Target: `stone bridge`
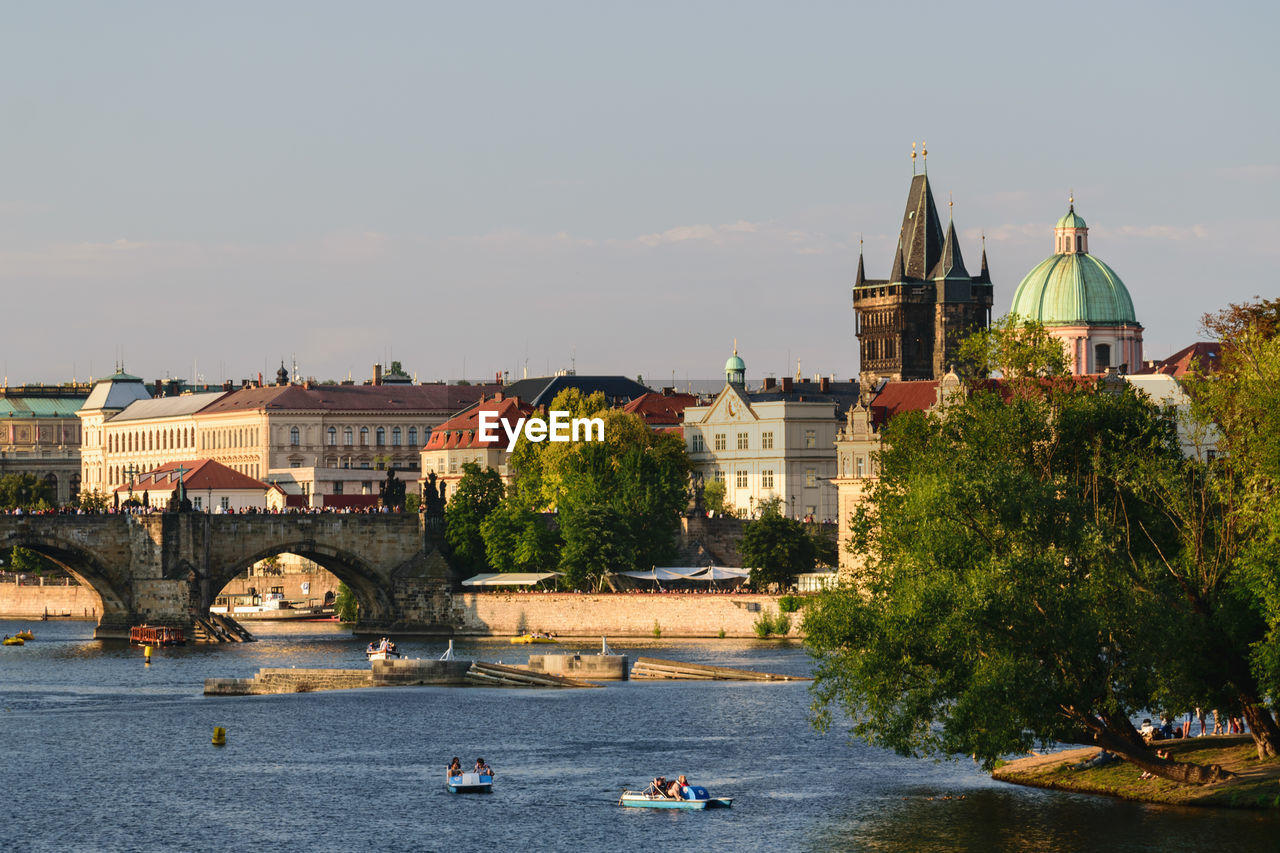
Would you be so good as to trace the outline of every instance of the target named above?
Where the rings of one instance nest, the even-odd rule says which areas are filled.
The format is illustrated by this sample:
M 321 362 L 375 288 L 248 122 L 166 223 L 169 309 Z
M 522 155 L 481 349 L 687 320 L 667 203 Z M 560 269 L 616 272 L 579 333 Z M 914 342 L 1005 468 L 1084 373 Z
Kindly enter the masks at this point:
M 104 607 L 94 635 L 101 638 L 127 638 L 130 626 L 145 622 L 190 627 L 194 616 L 206 615 L 215 597 L 233 577 L 262 559 L 286 552 L 308 558 L 333 573 L 352 590 L 361 606 L 355 633 L 449 635 L 455 620 L 451 591 L 457 578 L 442 554 L 439 521 L 414 514 L 343 514 L 211 515 L 200 513 L 167 513 L 148 515 L 66 515 L 0 516 L 0 552 L 21 545 L 48 557 L 98 593 Z

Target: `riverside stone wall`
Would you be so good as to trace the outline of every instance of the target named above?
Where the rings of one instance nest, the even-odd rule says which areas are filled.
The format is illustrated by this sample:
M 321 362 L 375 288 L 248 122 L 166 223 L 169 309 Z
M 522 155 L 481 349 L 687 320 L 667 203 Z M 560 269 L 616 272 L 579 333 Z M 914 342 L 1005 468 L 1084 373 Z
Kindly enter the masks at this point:
M 0 583 L 0 618 L 38 618 L 46 612 L 51 616 L 65 617 L 73 619 L 96 620 L 102 613 L 101 599 L 92 588 L 81 585 L 51 585 L 45 586 L 10 583 Z
M 657 593 L 622 593 L 594 594 L 529 592 L 525 593 L 454 593 L 457 633 L 464 635 L 516 635 L 529 631 L 553 632 L 563 636 L 654 637 L 656 624 L 663 638 L 689 638 L 726 637 L 755 637 L 754 624 L 763 612 L 778 613 L 778 596 L 751 594 Z M 799 637 L 799 613 L 792 613 L 790 636 Z

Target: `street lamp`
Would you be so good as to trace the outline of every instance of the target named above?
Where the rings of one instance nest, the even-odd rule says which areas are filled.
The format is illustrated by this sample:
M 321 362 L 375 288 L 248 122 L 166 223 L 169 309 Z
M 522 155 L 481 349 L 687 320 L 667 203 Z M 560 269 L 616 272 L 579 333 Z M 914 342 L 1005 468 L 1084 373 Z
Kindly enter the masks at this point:
M 791 512 L 791 517 L 794 521 L 795 517 L 795 496 L 794 494 L 790 496 Z

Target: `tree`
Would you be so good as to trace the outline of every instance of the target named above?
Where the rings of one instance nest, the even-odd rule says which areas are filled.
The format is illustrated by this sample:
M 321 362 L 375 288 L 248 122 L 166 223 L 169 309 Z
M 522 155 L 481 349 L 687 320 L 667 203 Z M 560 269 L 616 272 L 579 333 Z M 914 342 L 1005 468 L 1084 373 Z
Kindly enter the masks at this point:
M 560 583 L 570 589 L 598 579 L 602 574 L 661 564 L 673 555 L 680 515 L 687 505 L 690 463 L 680 436 L 652 431 L 639 416 L 608 408 L 603 394 L 582 395 L 576 388 L 560 392 L 549 409 L 568 412 L 571 418 L 600 418 L 604 424 L 603 440 L 534 443 L 521 436 L 508 462 L 515 479 L 500 515 L 489 527 L 485 537 L 493 565 L 542 565 L 547 550 L 557 547 L 560 541 L 530 523 L 530 518 L 544 512 L 556 512 L 562 542 L 556 564 L 565 573 Z M 519 548 L 523 557 L 512 556 L 512 548 Z
M 57 574 L 61 573 L 60 567 L 36 551 L 20 546 L 15 546 L 10 552 L 8 562 L 8 570 L 13 572 L 40 575 L 46 572 Z
M 1160 555 L 1178 550 L 1178 537 L 1159 507 L 1147 499 L 1134 460 L 1158 460 L 1172 467 L 1182 462 L 1173 424 L 1129 387 L 1115 394 L 1076 383 L 1023 381 L 1020 388 L 981 389 L 941 412 L 902 414 L 886 427 L 878 482 L 853 519 L 852 549 L 864 560 L 854 585 L 823 594 L 807 611 L 804 627 L 817 662 L 816 688 L 822 723 L 834 704 L 850 712 L 855 734 L 903 754 L 970 754 L 989 767 L 1002 756 L 1054 741 L 1097 744 L 1160 776 L 1196 784 L 1226 778 L 1221 768 L 1176 763 L 1151 754 L 1129 720 L 1133 714 L 1155 706 L 1163 686 L 1161 669 L 1173 655 L 1187 656 L 1184 631 L 1196 616 L 1171 590 Z M 1041 370 L 1029 364 L 1027 379 Z
M 704 485 L 703 492 L 703 504 L 706 510 L 717 515 L 728 515 L 729 511 L 726 503 L 727 491 L 726 483 L 722 480 L 713 480 Z
M 350 623 L 358 621 L 359 607 L 358 601 L 354 593 L 344 582 L 340 582 L 334 601 L 334 611 L 340 622 Z
M 55 497 L 52 486 L 42 479 L 30 474 L 10 474 L 0 477 L 0 509 L 12 509 L 21 508 L 25 510 L 46 509 L 53 504 Z
M 781 511 L 781 501 L 777 498 L 761 502 L 759 519 L 747 522 L 739 546 L 739 551 L 742 556 L 743 566 L 751 569 L 748 582 L 758 590 L 775 583 L 783 590 L 793 585 L 795 575 L 813 570 L 816 563 L 817 550 L 814 542 L 804 524 L 784 516 Z
M 109 498 L 103 493 L 95 489 L 82 491 L 73 499 L 72 503 L 87 512 L 104 512 L 110 504 Z
M 547 525 L 540 514 L 504 501 L 481 523 L 481 532 L 489 565 L 500 572 L 542 572 L 554 570 L 558 564 L 561 542 L 557 531 Z
M 1070 362 L 1062 342 L 1050 336 L 1043 325 L 1033 320 L 1024 320 L 1012 315 L 1007 315 L 993 322 L 990 328 L 980 330 L 964 340 L 958 350 L 959 370 L 971 378 L 986 379 L 996 370 L 1005 378 L 1045 378 L 1071 375 Z
M 486 567 L 485 546 L 481 526 L 486 518 L 503 500 L 504 487 L 497 471 L 489 467 L 482 470 L 476 463 L 468 462 L 463 464 L 463 474 L 450 498 L 445 510 L 445 538 L 452 548 L 454 556 L 462 567 L 470 571 L 480 571 Z

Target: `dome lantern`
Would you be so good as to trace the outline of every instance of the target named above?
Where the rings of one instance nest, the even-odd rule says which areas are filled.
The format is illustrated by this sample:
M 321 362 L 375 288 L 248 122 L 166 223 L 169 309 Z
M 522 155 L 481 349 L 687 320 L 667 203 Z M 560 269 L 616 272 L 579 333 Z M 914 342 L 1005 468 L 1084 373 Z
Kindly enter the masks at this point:
M 727 360 L 725 366 L 726 380 L 728 384 L 740 387 L 745 386 L 745 362 L 738 356 L 736 342 L 735 338 L 733 355 Z
M 1088 254 L 1088 228 L 1085 220 L 1074 212 L 1074 198 L 1073 193 L 1069 196 L 1069 212 L 1059 219 L 1055 227 L 1055 254 Z

